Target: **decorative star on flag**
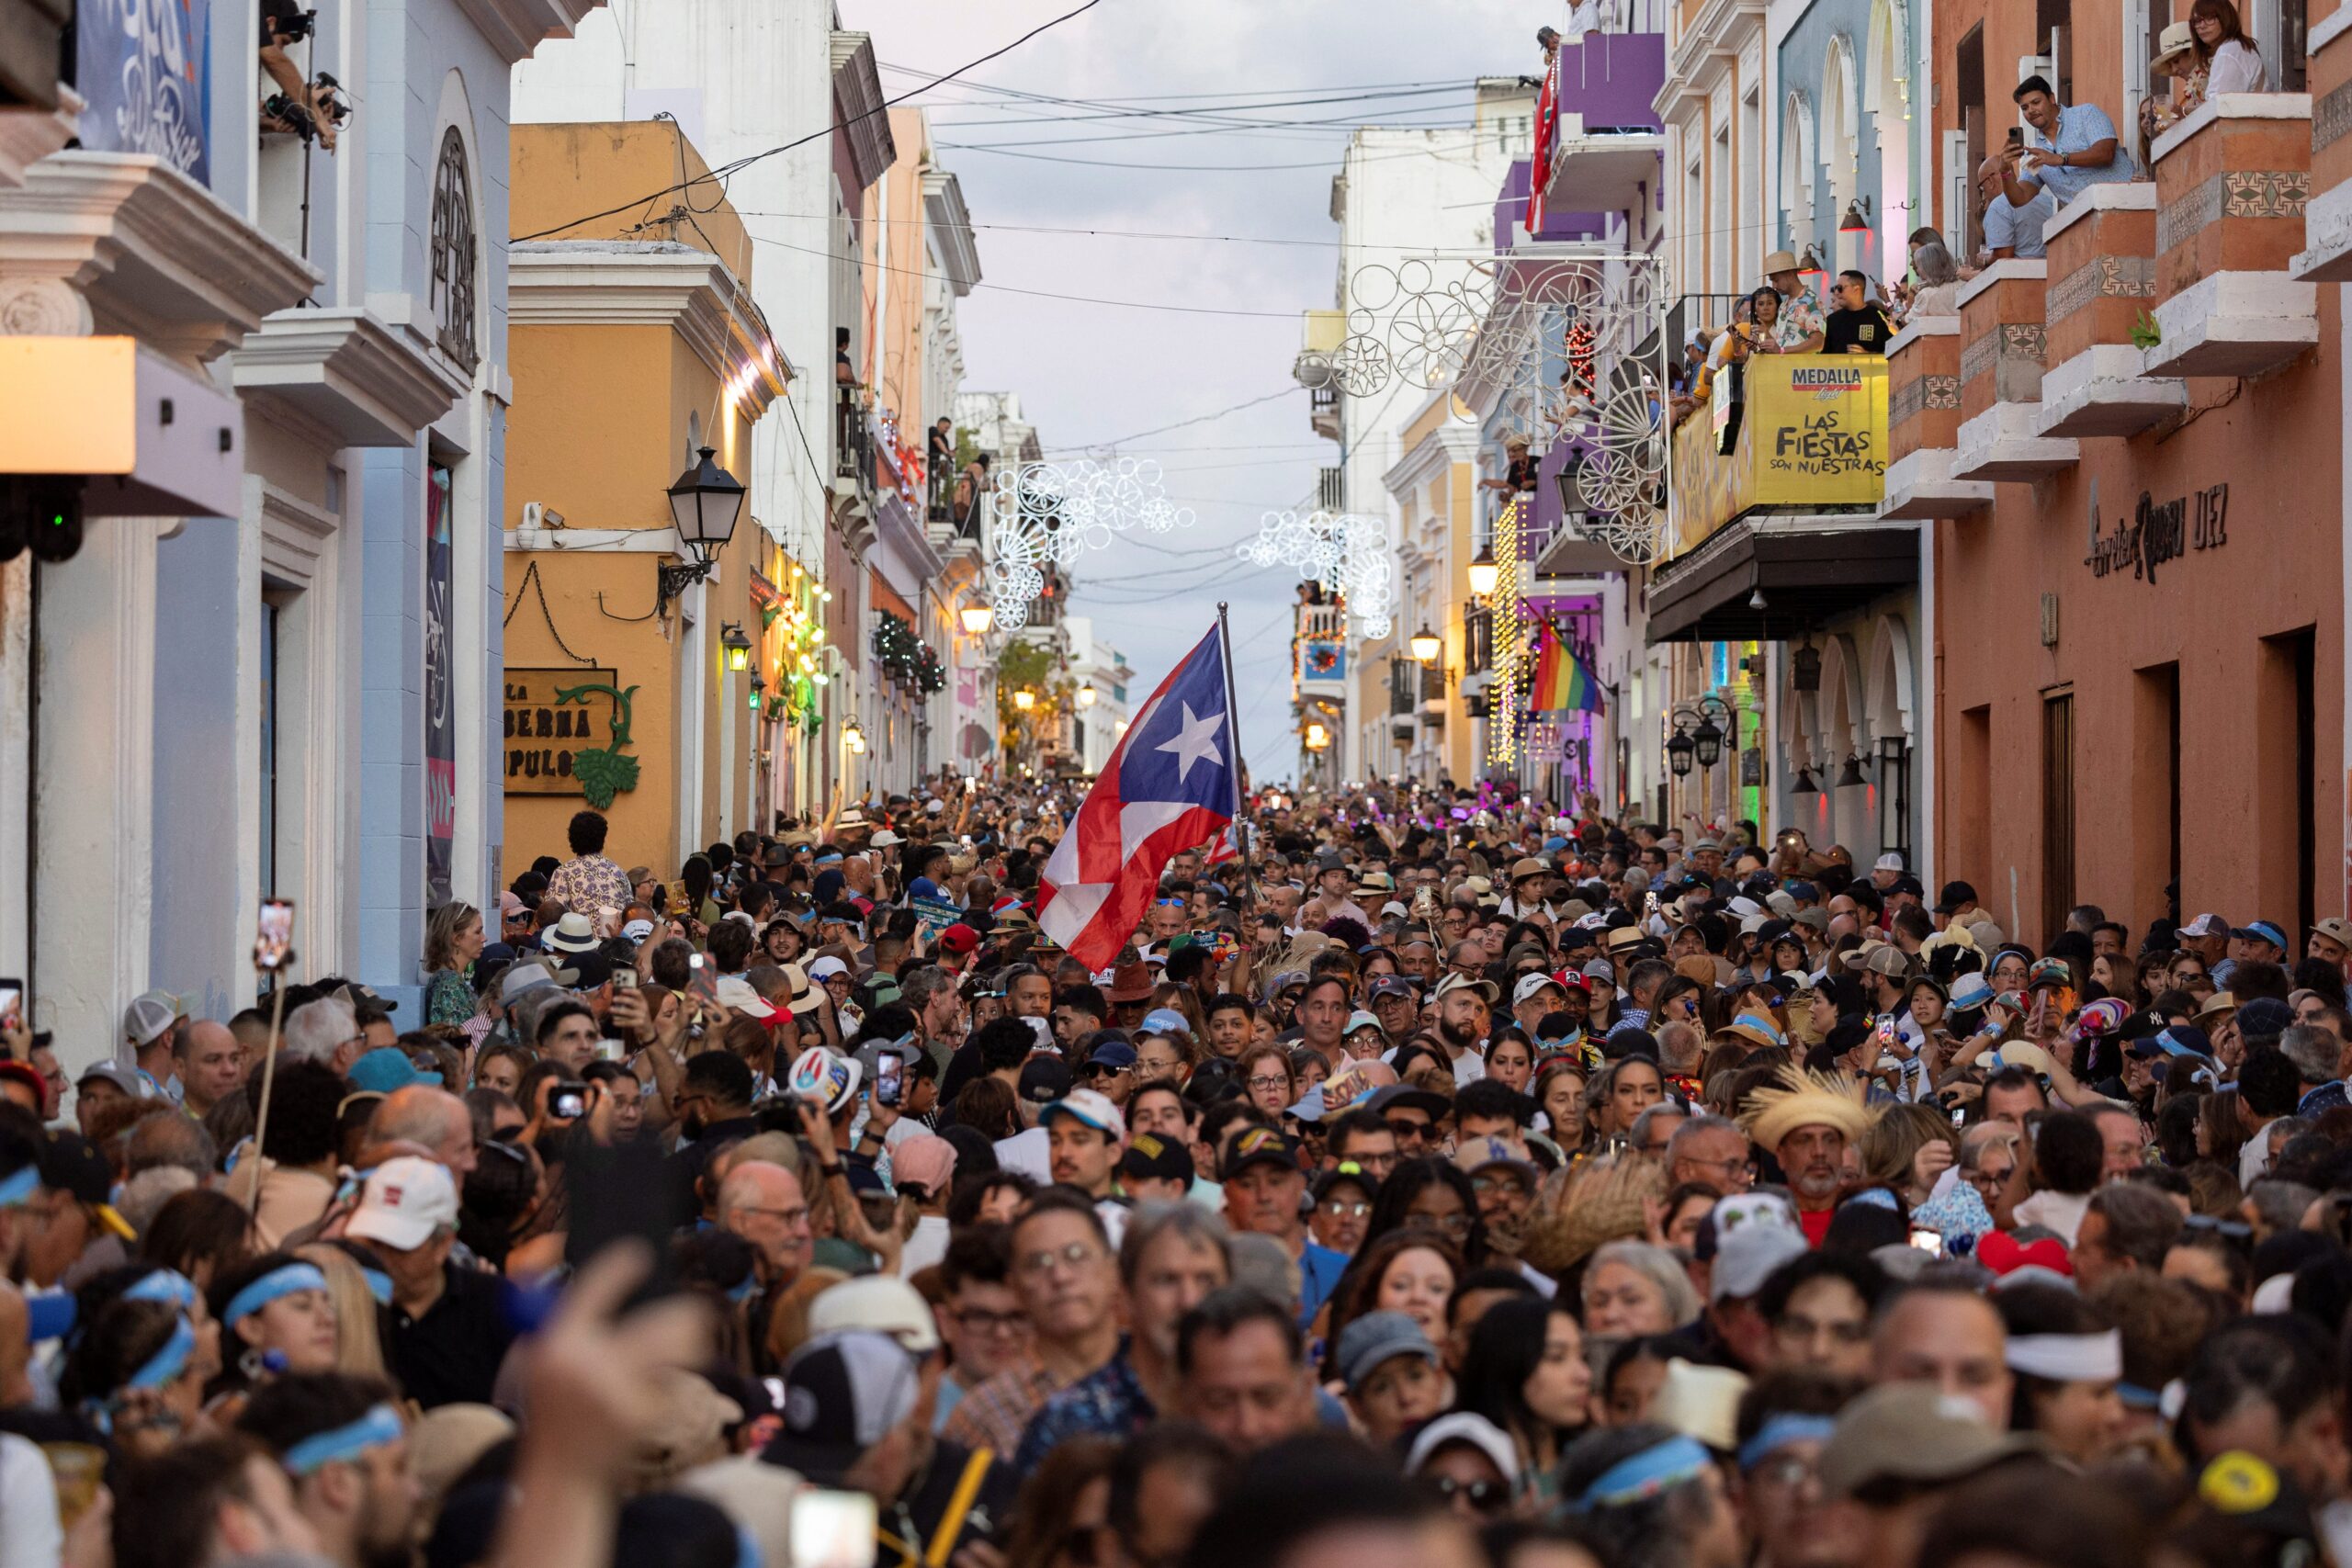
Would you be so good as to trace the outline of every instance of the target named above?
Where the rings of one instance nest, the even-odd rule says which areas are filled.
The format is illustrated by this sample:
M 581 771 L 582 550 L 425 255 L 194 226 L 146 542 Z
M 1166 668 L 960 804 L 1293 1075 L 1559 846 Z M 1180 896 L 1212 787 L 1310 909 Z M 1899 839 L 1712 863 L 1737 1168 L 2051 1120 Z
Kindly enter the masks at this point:
M 1225 830 L 1239 816 L 1239 774 L 1228 705 L 1227 664 L 1220 629 L 1212 629 L 1148 697 L 1107 761 L 1042 871 L 1037 918 L 1042 930 L 1090 969 L 1107 968 L 1128 939 L 1170 859 Z

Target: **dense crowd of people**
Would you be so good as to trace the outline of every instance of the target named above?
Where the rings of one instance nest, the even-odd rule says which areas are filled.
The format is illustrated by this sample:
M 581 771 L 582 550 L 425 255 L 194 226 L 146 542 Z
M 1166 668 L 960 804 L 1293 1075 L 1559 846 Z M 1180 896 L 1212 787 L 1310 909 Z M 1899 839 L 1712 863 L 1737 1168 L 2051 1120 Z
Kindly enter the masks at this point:
M 2324 918 L 2301 938 L 2256 909 L 2131 927 L 2089 907 L 2030 947 L 1970 887 L 1743 823 L 1670 829 L 1483 788 L 1258 795 L 1238 836 L 1174 857 L 1111 966 L 1090 973 L 1039 930 L 1039 874 L 1073 800 L 1052 785 L 949 778 L 707 850 L 668 875 L 610 860 L 596 812 L 486 912 L 455 903 L 433 916 L 421 987 L 394 1001 L 340 976 L 296 976 L 228 1021 L 198 1019 L 163 991 L 130 999 L 111 1052 L 6 1025 L 0 1109 L 0 1564 L 334 1564 L 1250 1568 L 1971 1568 L 2352 1562 L 2344 1331 L 2352 1295 L 2352 1106 L 2345 1092 L 2352 924 Z

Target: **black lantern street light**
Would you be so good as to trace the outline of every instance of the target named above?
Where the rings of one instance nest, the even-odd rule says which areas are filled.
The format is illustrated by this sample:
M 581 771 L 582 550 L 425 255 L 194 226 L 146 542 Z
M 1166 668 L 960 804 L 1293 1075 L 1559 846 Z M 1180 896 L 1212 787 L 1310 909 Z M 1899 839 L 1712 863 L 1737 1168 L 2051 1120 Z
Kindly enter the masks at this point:
M 1671 715 L 1679 738 L 1683 738 L 1702 770 L 1711 769 L 1723 760 L 1727 745 L 1736 751 L 1737 745 L 1737 717 L 1734 710 L 1721 698 L 1709 694 L 1674 708 Z
M 689 585 L 707 580 L 716 569 L 718 555 L 731 537 L 744 503 L 745 487 L 716 461 L 714 448 L 700 447 L 696 464 L 684 471 L 667 491 L 682 561 L 657 568 L 657 615 Z
M 1676 778 L 1686 777 L 1690 771 L 1696 745 L 1691 736 L 1678 726 L 1673 735 L 1665 744 L 1670 770 Z

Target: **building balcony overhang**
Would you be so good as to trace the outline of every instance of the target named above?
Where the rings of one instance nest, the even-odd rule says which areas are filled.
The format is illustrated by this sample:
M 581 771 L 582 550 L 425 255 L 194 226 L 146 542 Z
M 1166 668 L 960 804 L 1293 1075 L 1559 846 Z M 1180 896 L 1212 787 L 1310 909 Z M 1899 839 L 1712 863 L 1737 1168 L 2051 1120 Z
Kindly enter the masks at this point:
M 1656 569 L 1646 590 L 1648 642 L 1780 640 L 1918 581 L 1918 536 L 1914 527 L 1874 518 L 1750 515 L 1718 530 L 1697 548 Z
M 275 311 L 232 354 L 232 384 L 240 394 L 280 404 L 300 421 L 324 431 L 337 446 L 397 447 L 412 445 L 417 434 L 448 412 L 469 384 L 409 329 L 391 328 L 362 307 Z

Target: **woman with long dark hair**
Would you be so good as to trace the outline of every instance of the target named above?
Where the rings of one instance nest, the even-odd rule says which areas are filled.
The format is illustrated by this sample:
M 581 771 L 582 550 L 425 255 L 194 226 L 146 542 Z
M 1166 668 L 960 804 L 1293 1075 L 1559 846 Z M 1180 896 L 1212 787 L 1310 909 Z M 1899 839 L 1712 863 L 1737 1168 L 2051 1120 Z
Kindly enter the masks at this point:
M 1483 1416 L 1510 1436 L 1521 1461 L 1514 1491 L 1521 1499 L 1544 1507 L 1554 1501 L 1558 1461 L 1566 1446 L 1590 1426 L 1591 1377 L 1579 1325 L 1565 1303 L 1534 1297 L 1512 1297 L 1494 1303 L 1480 1318 L 1470 1336 L 1459 1378 L 1456 1408 Z

